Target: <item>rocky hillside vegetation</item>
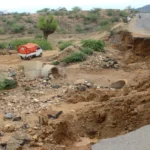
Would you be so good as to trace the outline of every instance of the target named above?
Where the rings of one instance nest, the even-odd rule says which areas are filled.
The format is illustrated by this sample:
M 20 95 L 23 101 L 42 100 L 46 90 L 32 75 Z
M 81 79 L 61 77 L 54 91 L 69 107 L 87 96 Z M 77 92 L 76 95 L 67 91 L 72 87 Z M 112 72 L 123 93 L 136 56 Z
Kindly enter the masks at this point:
M 40 37 L 42 36 L 42 32 L 37 28 L 37 24 L 39 16 L 45 14 L 49 13 L 53 14 L 58 21 L 59 25 L 59 26 L 56 32 L 65 34 L 70 33 L 83 33 L 97 31 L 109 30 L 111 26 L 115 24 L 116 23 L 125 21 L 125 19 L 129 14 L 124 11 L 119 10 L 107 9 L 109 10 L 104 10 L 97 8 L 93 9 L 89 11 L 84 11 L 80 9 L 77 6 L 70 11 L 66 10 L 67 9 L 53 10 L 43 9 L 38 11 L 34 14 L 24 13 L 15 13 L 4 15 L 0 15 L 0 35 L 2 35 L 11 34 L 12 36 L 15 34 L 21 34 L 21 36 L 28 36 L 33 35 L 36 37 Z

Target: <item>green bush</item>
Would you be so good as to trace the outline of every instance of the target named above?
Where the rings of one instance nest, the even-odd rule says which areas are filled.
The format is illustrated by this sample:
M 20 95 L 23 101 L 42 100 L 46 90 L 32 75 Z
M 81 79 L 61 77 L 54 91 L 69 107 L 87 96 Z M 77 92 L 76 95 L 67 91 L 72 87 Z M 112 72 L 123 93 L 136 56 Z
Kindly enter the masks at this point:
M 0 43 L 0 49 L 4 49 L 7 48 L 7 44 L 5 43 Z
M 30 28 L 27 33 L 29 34 L 33 34 L 34 32 L 35 31 L 31 28 Z
M 79 14 L 80 18 L 85 18 L 85 15 L 83 14 Z
M 88 55 L 92 55 L 93 53 L 93 49 L 92 49 L 88 47 L 83 47 L 82 49 L 81 47 L 81 52 L 82 52 Z
M 97 31 L 110 31 L 111 27 L 111 25 L 109 24 L 105 26 L 96 26 L 95 29 Z
M 31 14 L 29 13 L 23 12 L 21 13 L 20 14 L 20 15 L 25 16 L 29 16 Z
M 88 19 L 87 21 L 84 17 L 84 23 L 83 21 L 84 25 L 89 25 Z
M 22 45 L 28 43 L 35 43 L 40 46 L 43 50 L 52 50 L 52 46 L 47 40 L 39 39 L 16 39 L 18 40 L 14 40 L 9 43 L 11 44 L 13 49 L 17 49 L 19 45 Z
M 112 9 L 108 9 L 107 11 L 107 15 L 110 16 L 111 16 L 115 13 L 114 12 Z
M 4 28 L 0 28 L 0 34 L 4 34 L 5 33 Z
M 120 11 L 119 15 L 122 17 L 127 17 L 129 14 L 128 13 L 124 11 Z
M 1 81 L 0 82 L 0 90 L 9 89 L 11 89 L 17 87 L 17 82 L 15 80 L 5 79 Z
M 62 42 L 59 46 L 59 48 L 61 51 L 68 47 L 69 46 L 73 45 L 72 44 L 72 42 L 68 41 L 64 42 Z
M 6 22 L 6 18 L 4 18 L 3 17 L 2 22 Z
M 122 19 L 124 23 L 127 23 L 128 22 L 127 17 L 123 17 Z
M 28 18 L 24 21 L 28 23 L 33 23 L 33 20 L 30 18 Z
M 59 28 L 61 29 L 57 29 L 57 32 L 63 34 L 67 34 L 67 31 L 63 28 Z
M 94 9 L 90 10 L 91 13 L 95 13 L 100 14 L 101 8 L 92 8 Z
M 99 40 L 95 40 L 89 39 L 90 40 L 85 40 L 81 41 L 82 47 L 87 47 L 92 49 L 96 51 L 99 51 L 104 52 L 104 48 L 105 44 L 104 42 Z
M 120 17 L 119 19 L 119 17 L 114 17 L 110 19 L 112 23 L 113 22 L 114 23 L 115 22 L 119 22 Z
M 107 20 L 103 20 L 105 21 L 101 21 L 100 24 L 99 22 L 100 26 L 106 26 L 110 24 L 111 23 Z
M 55 60 L 52 64 L 54 65 L 58 65 L 60 62 L 56 60 L 56 62 Z
M 73 18 L 72 14 L 68 14 L 68 18 L 72 19 Z
M 6 25 L 10 25 L 15 24 L 15 20 L 6 20 Z
M 83 32 L 83 27 L 82 29 L 81 25 L 76 25 L 76 31 L 80 33 Z
M 80 18 L 80 14 L 76 14 L 75 13 L 74 18 L 79 19 Z
M 89 31 L 93 29 L 93 27 L 89 26 L 84 26 L 83 30 L 85 31 Z
M 74 62 L 81 62 L 85 60 L 86 60 L 86 55 L 84 53 L 80 52 L 76 52 L 72 53 L 68 56 L 63 59 L 62 62 L 64 62 L 68 64 Z
M 89 13 L 84 19 L 84 21 L 97 22 L 98 22 L 99 16 L 98 14 L 93 13 Z
M 52 50 L 53 49 L 51 43 L 46 40 L 42 39 L 34 39 L 30 41 L 37 44 L 44 50 Z
M 22 25 L 14 23 L 15 24 L 12 24 L 11 28 L 11 32 L 14 33 L 19 33 L 24 31 L 25 27 Z
M 38 34 L 34 37 L 38 39 L 44 38 L 43 37 L 43 35 L 42 34 Z
M 82 9 L 80 7 L 76 6 L 72 8 L 72 11 L 76 13 L 77 12 L 81 11 Z

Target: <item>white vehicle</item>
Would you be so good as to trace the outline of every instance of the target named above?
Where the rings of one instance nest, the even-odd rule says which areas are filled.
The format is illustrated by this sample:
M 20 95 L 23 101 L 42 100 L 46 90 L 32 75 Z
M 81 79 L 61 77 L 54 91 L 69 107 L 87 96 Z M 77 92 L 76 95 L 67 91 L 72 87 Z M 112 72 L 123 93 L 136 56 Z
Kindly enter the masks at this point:
M 43 53 L 43 51 L 40 47 L 39 45 L 32 43 L 28 43 L 24 45 L 20 45 L 18 48 L 19 55 L 21 59 L 32 59 L 34 57 L 41 57 Z

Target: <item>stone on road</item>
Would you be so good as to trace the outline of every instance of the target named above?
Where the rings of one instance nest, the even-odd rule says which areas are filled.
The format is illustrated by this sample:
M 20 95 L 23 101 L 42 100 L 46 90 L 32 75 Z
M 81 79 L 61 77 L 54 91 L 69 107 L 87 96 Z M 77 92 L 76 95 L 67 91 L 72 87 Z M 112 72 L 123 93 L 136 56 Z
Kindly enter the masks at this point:
M 113 138 L 106 139 L 102 140 L 98 143 L 92 146 L 92 150 L 149 150 L 150 148 L 150 125 L 146 125 L 148 126 L 145 126 L 135 131 L 129 133 L 125 135 L 123 135 Z

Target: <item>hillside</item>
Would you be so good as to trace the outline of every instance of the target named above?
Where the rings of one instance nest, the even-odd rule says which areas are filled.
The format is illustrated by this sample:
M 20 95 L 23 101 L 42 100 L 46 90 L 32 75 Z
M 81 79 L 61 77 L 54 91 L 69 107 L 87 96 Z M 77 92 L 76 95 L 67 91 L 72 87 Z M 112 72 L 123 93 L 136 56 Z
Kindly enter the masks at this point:
M 150 12 L 150 5 L 147 5 L 142 7 L 137 9 L 139 12 L 143 13 Z
M 85 33 L 89 32 L 98 31 L 109 30 L 115 23 L 122 22 L 124 17 L 125 19 L 128 14 L 126 12 L 118 10 L 114 10 L 110 9 L 108 10 L 94 9 L 90 11 L 70 11 L 64 10 L 58 11 L 54 11 L 48 12 L 52 14 L 53 14 L 58 21 L 59 25 L 58 29 L 57 29 L 56 33 L 61 33 L 65 34 L 70 33 Z M 41 37 L 42 33 L 37 27 L 38 17 L 39 19 L 40 15 L 47 13 L 45 12 L 33 14 L 23 13 L 16 13 L 4 15 L 0 15 L 0 35 L 6 35 L 6 34 L 10 35 L 20 34 L 20 36 L 29 36 L 33 35 L 36 37 Z

